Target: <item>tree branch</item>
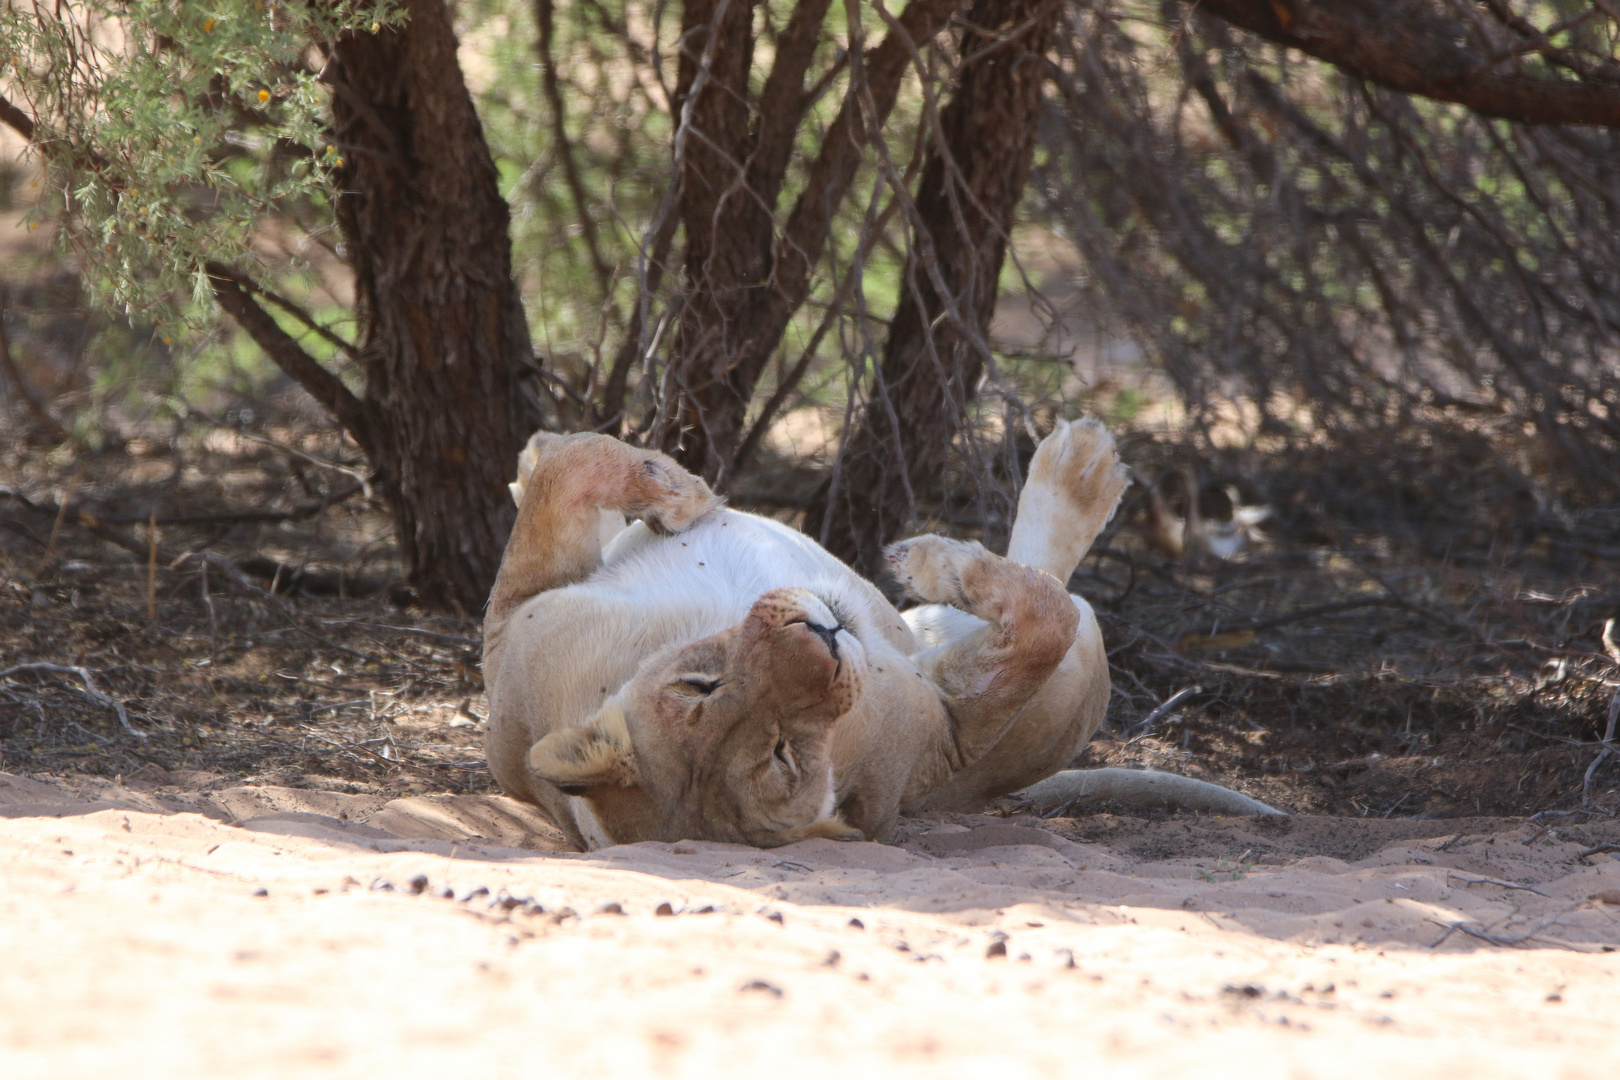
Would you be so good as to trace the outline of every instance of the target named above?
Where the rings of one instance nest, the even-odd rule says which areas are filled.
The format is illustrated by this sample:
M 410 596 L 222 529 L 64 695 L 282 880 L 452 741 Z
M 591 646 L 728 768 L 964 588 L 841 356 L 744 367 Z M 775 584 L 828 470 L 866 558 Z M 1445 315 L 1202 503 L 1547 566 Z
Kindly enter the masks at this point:
M 594 272 L 605 299 L 611 300 L 613 271 L 601 254 L 594 222 L 589 213 L 586 191 L 566 128 L 564 103 L 554 57 L 554 0 L 533 0 L 538 34 L 537 48 L 541 64 L 543 88 L 552 118 L 552 132 L 564 170 L 565 177 L 574 203 L 577 217 Z
M 33 118 L 0 94 L 0 119 L 19 134 L 26 140 L 32 142 L 34 137 L 35 125 Z
M 296 381 L 350 433 L 368 457 L 374 460 L 374 444 L 366 407 L 337 377 L 306 352 L 251 296 L 260 290 L 251 281 L 219 263 L 208 262 L 205 266 L 217 302 L 249 335 L 283 372 Z
M 1501 69 L 1501 57 L 1471 49 L 1439 5 L 1417 0 L 1183 0 L 1189 8 L 1215 16 L 1270 41 L 1300 50 L 1378 85 L 1412 95 L 1461 104 L 1486 116 L 1532 124 L 1573 124 L 1620 128 L 1620 81 L 1549 78 Z
M 775 60 L 759 97 L 755 146 L 748 165 L 748 185 L 767 208 L 774 210 L 803 113 L 809 102 L 804 90 L 804 78 L 817 47 L 830 0 L 802 0 L 794 9 L 787 25 L 777 42 Z
M 834 214 L 852 185 L 869 134 L 860 104 L 862 91 L 853 78 L 838 118 L 829 129 L 786 226 L 775 274 L 776 291 L 791 314 L 806 294 L 810 269 L 823 250 Z M 912 0 L 899 18 L 899 26 L 887 34 L 879 46 L 863 58 L 864 80 L 876 112 L 871 123 L 881 126 L 894 104 L 914 48 L 934 35 L 958 5 L 958 0 Z

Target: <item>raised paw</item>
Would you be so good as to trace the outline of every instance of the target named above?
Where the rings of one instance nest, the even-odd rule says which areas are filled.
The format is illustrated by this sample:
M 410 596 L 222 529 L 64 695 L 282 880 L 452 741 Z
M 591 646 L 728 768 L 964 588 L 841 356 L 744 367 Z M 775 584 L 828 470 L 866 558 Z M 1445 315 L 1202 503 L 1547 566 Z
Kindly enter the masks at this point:
M 519 458 L 517 481 L 509 487 L 520 508 L 535 477 L 543 474 L 546 497 L 571 504 L 603 509 L 643 518 L 653 529 L 666 533 L 682 532 L 721 502 L 702 479 L 688 472 L 663 453 L 636 447 L 609 436 L 595 433 L 554 434 L 539 431 L 532 437 Z
M 680 467 L 677 463 L 660 453 L 644 452 L 648 454 L 639 464 L 639 474 L 632 483 L 632 504 L 621 508 L 627 513 L 639 515 L 656 531 L 667 533 L 680 533 L 722 502 L 702 479 Z
M 962 575 L 970 566 L 989 555 L 981 545 L 975 542 L 953 540 L 929 534 L 898 542 L 887 547 L 884 553 L 889 574 L 910 596 L 926 603 L 961 605 L 963 600 Z
M 1113 514 L 1129 482 L 1127 469 L 1119 462 L 1113 438 L 1099 422 L 1089 419 L 1058 424 L 1039 446 L 1031 462 L 1028 479 L 1021 494 L 1007 553 L 1009 560 L 1046 571 L 1064 583 Z
M 1100 422 L 1094 419 L 1083 419 L 1070 422 L 1059 422 L 1038 448 L 1031 462 L 1027 486 L 1048 491 L 1053 499 L 1074 513 L 1106 519 L 1113 511 L 1129 482 L 1127 470 L 1120 464 L 1113 437 Z

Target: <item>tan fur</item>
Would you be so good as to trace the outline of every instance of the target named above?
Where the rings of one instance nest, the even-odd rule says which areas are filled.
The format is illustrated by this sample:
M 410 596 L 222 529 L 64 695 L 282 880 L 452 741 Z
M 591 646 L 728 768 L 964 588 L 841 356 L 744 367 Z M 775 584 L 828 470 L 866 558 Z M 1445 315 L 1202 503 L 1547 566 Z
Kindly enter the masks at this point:
M 1106 658 L 1091 610 L 1061 585 L 1115 508 L 1124 485 L 1111 440 L 1098 424 L 1060 426 L 1038 451 L 1013 534 L 1029 566 L 993 555 L 977 544 L 926 536 L 896 544 L 887 554 L 894 576 L 924 605 L 903 618 L 878 592 L 817 546 L 778 524 L 723 508 L 705 485 L 662 455 L 595 435 L 537 435 L 523 453 L 513 493 L 521 508 L 486 618 L 485 676 L 490 689 L 489 763 L 505 792 L 539 805 L 580 846 L 696 837 L 771 846 L 811 837 L 884 837 L 904 809 L 974 807 L 1062 769 L 1099 725 L 1109 694 Z M 643 520 L 605 541 L 618 513 Z

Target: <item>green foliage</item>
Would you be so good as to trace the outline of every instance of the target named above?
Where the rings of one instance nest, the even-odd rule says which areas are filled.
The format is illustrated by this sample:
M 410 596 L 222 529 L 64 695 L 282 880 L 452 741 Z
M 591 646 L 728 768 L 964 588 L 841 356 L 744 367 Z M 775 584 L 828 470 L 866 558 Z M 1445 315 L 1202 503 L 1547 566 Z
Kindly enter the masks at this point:
M 93 295 L 135 323 L 159 326 L 165 342 L 203 331 L 211 305 L 203 264 L 251 265 L 261 281 L 295 268 L 296 262 L 271 265 L 255 254 L 255 242 L 267 215 L 280 213 L 316 229 L 330 220 L 334 173 L 343 153 L 329 138 L 325 116 L 327 94 L 317 69 L 323 44 L 346 32 L 374 32 L 403 18 L 398 0 L 338 0 L 332 3 L 211 0 L 207 3 L 97 0 L 73 7 L 10 4 L 0 9 L 0 55 L 10 59 L 1 86 L 39 120 L 34 143 L 55 195 L 35 212 L 60 216 L 62 242 L 74 253 Z

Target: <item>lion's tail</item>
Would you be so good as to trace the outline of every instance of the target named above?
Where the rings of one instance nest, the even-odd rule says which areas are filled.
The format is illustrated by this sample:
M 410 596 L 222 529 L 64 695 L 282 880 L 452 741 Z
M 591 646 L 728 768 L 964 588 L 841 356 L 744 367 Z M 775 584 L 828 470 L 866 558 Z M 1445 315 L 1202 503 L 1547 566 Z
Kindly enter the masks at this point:
M 1098 420 L 1087 419 L 1061 423 L 1040 444 L 1031 463 L 1028 479 L 1020 496 L 1008 550 L 1008 559 L 1046 571 L 1065 583 L 1113 515 L 1129 482 L 1128 469 L 1119 461 L 1113 438 Z

